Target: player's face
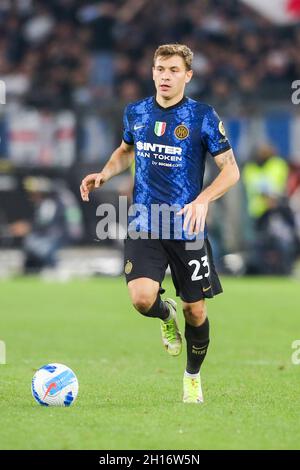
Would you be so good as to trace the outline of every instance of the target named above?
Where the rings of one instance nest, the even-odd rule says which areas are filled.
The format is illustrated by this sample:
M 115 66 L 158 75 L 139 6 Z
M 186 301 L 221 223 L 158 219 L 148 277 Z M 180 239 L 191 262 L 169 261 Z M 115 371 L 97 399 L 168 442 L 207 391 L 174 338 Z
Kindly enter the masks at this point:
M 183 58 L 177 55 L 166 58 L 162 56 L 157 58 L 153 68 L 153 78 L 158 95 L 164 99 L 169 100 L 181 95 L 183 95 L 185 86 L 191 79 L 193 72 L 187 70 Z

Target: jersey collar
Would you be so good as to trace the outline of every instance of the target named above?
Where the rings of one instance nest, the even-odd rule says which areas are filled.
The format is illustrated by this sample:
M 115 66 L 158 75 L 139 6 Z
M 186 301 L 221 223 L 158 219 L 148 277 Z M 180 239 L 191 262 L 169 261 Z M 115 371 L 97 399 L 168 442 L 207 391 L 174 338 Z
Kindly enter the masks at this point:
M 155 106 L 164 111 L 168 111 L 178 107 L 180 106 L 187 101 L 187 97 L 185 96 L 183 96 L 183 97 L 180 101 L 173 105 L 168 107 L 164 107 L 159 104 L 156 100 L 156 98 L 154 95 L 154 102 Z

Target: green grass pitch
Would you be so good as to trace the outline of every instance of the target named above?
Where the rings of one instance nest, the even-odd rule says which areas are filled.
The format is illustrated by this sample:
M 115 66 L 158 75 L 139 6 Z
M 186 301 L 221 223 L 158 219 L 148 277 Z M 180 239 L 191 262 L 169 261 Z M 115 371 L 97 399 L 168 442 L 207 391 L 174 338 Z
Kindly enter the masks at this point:
M 143 318 L 131 307 L 124 279 L 102 278 L 64 283 L 46 283 L 38 279 L 28 278 L 0 282 L 0 339 L 6 342 L 7 365 L 0 365 L 0 449 L 7 449 L 283 449 L 299 449 L 300 445 L 300 365 L 292 365 L 292 342 L 300 337 L 299 296 L 299 282 L 291 279 L 222 279 L 225 293 L 207 302 L 211 328 L 211 342 L 208 355 L 202 369 L 202 378 L 205 401 L 203 405 L 182 404 L 182 379 L 185 363 L 185 350 L 179 358 L 169 357 L 162 347 L 158 320 Z M 74 370 L 79 380 L 79 395 L 74 405 L 69 408 L 48 408 L 39 406 L 31 396 L 31 379 L 36 369 L 49 362 L 63 362 Z M 169 297 L 175 294 L 171 282 L 168 278 L 164 283 Z M 183 329 L 183 316 L 179 308 L 180 325 Z

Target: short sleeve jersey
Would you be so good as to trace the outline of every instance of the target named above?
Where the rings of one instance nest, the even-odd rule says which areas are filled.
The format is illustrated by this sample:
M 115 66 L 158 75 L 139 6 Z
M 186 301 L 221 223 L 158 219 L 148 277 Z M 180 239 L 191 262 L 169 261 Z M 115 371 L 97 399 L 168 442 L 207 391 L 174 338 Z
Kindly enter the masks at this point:
M 165 205 L 179 209 L 196 198 L 202 190 L 206 156 L 208 152 L 214 157 L 231 148 L 230 144 L 226 136 L 223 124 L 213 107 L 186 97 L 175 105 L 167 108 L 161 107 L 153 96 L 131 104 L 125 108 L 123 121 L 124 125 L 123 140 L 128 144 L 135 146 L 135 176 L 133 202 L 139 213 L 137 225 L 137 230 L 149 232 L 157 231 L 152 222 L 151 207 L 159 207 Z M 189 239 L 182 230 L 174 232 L 174 215 L 171 219 L 171 229 L 169 238 Z M 161 222 L 159 222 L 159 230 L 161 230 Z

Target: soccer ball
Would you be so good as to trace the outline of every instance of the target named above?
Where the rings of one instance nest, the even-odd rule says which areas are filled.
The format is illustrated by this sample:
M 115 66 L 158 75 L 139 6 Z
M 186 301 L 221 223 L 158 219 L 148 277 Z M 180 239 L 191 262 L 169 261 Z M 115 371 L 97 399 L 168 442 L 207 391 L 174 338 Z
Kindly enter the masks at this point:
M 34 398 L 40 405 L 47 406 L 70 406 L 76 399 L 78 392 L 78 381 L 76 376 L 70 368 L 62 364 L 56 363 L 51 363 L 44 366 L 37 370 L 32 380 L 32 394 Z

